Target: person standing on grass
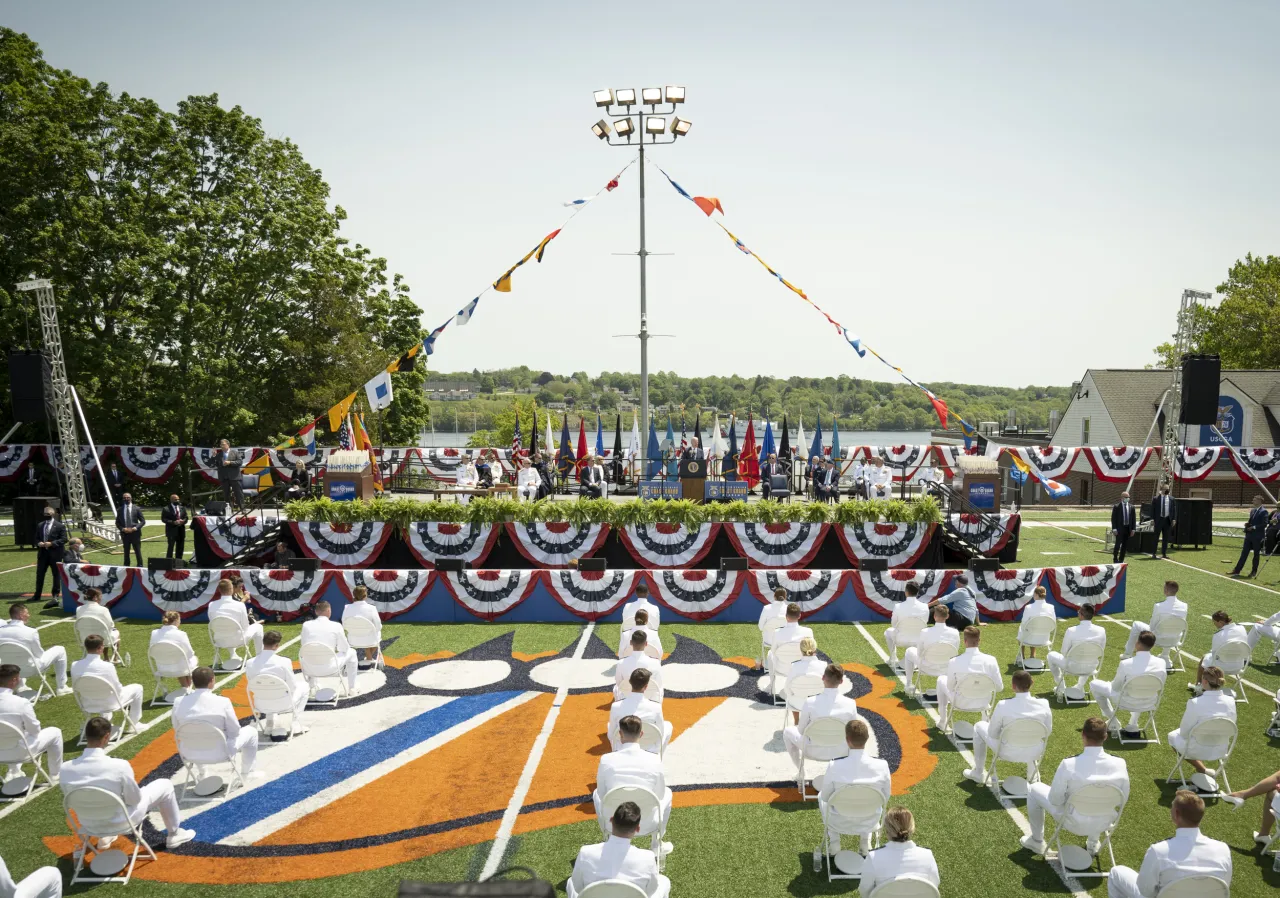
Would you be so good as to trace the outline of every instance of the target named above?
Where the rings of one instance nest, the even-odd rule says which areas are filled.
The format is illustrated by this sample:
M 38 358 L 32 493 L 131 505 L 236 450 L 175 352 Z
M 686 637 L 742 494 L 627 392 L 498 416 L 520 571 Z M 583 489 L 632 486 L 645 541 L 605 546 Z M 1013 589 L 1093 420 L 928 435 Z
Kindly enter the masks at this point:
M 39 601 L 43 592 L 45 578 L 47 574 L 51 577 L 49 603 L 44 607 L 57 607 L 60 588 L 58 564 L 64 561 L 64 550 L 68 537 L 67 529 L 63 523 L 57 519 L 53 508 L 45 507 L 43 511 L 43 520 L 36 525 L 36 545 L 37 549 L 36 576 L 36 584 L 33 599 Z
M 1263 504 L 1263 497 L 1259 495 L 1253 498 L 1253 505 L 1244 529 L 1244 540 L 1240 556 L 1230 576 L 1234 578 L 1240 578 L 1246 560 L 1251 551 L 1253 555 L 1251 571 L 1247 578 L 1252 579 L 1258 574 L 1260 557 L 1269 520 L 1268 514 Z

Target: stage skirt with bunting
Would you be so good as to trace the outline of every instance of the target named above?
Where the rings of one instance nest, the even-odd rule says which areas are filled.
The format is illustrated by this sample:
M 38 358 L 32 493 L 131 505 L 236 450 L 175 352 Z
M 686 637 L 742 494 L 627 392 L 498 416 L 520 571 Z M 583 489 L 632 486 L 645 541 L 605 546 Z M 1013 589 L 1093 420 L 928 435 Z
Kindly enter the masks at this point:
M 392 531 L 392 525 L 385 522 L 364 521 L 351 523 L 289 522 L 300 548 L 308 557 L 317 558 L 325 568 L 361 568 L 370 566 L 382 550 Z
M 125 470 L 135 479 L 148 483 L 162 483 L 169 479 L 181 458 L 183 450 L 178 446 L 154 447 L 120 445 L 120 446 L 104 447 L 104 452 L 108 449 L 115 449 Z
M 0 445 L 0 481 L 6 482 L 15 480 L 29 461 L 33 445 Z
M 218 583 L 220 579 L 229 577 L 238 572 L 229 570 L 187 570 L 153 571 L 136 569 L 143 589 L 151 603 L 162 612 L 175 610 L 184 618 L 192 616 L 204 610 L 215 597 Z
M 966 513 L 953 513 L 949 515 L 949 524 L 970 543 L 976 546 L 984 556 L 993 557 L 1002 551 L 1019 525 L 1020 516 L 1016 513 L 983 516 Z
M 1121 447 L 1083 447 L 1082 451 L 1099 480 L 1110 483 L 1127 482 L 1130 478 L 1142 472 L 1156 450 L 1153 446 L 1148 448 L 1120 446 Z
M 1272 481 L 1280 477 L 1280 449 L 1242 448 L 1229 453 L 1233 465 L 1242 480 L 1251 481 L 1255 475 L 1260 481 Z
M 906 598 L 905 589 L 907 584 L 914 581 L 919 587 L 919 599 L 927 603 L 949 590 L 954 572 L 942 570 L 926 570 L 896 569 L 889 571 L 850 571 L 849 575 L 855 594 L 864 605 L 879 613 L 891 618 L 894 608 Z
M 81 446 L 79 451 L 82 469 L 86 474 L 92 472 L 97 468 L 99 461 L 98 457 L 89 446 Z M 46 460 L 55 467 L 62 471 L 62 463 L 61 446 L 54 444 L 45 444 L 43 448 Z
M 518 551 L 530 562 L 548 568 L 561 568 L 567 566 L 570 560 L 591 556 L 603 543 L 608 533 L 609 525 L 597 523 L 580 526 L 565 522 L 540 522 L 527 525 L 508 521 L 506 528 Z
M 1193 447 L 1180 449 L 1173 462 L 1174 477 L 1180 480 L 1193 482 L 1204 479 L 1213 469 L 1219 459 L 1223 447 L 1215 446 L 1213 447 Z
M 1003 569 L 994 571 L 969 571 L 968 575 L 977 597 L 976 603 L 981 614 L 1001 621 L 1010 621 L 1016 619 L 1022 608 L 1031 601 L 1033 588 L 1040 583 L 1041 569 Z
M 862 524 L 837 526 L 837 533 L 848 557 L 856 563 L 869 559 L 884 559 L 890 568 L 909 567 L 919 559 L 926 549 L 934 530 L 935 524 L 910 523 L 867 522 Z
M 131 589 L 135 576 L 139 573 L 137 569 L 118 566 L 103 566 L 95 564 L 74 563 L 60 565 L 64 590 L 69 591 L 77 605 L 83 604 L 83 592 L 88 588 L 95 588 L 101 591 L 101 604 L 109 608 Z
M 455 522 L 411 522 L 407 529 L 409 548 L 416 559 L 427 568 L 434 568 L 437 559 L 461 559 L 468 566 L 479 566 L 491 551 L 500 530 L 492 524 L 475 524 Z
M 313 477 L 322 474 L 330 449 L 326 448 L 319 448 L 313 453 L 304 447 L 279 450 L 275 449 L 268 449 L 269 462 L 276 475 L 287 480 L 294 471 L 296 462 L 301 461 L 308 466 Z
M 829 525 L 822 523 L 796 522 L 781 522 L 768 524 L 746 523 L 725 524 L 730 540 L 739 554 L 747 559 L 750 567 L 761 568 L 801 567 L 811 561 L 818 551 Z
M 621 606 L 631 596 L 637 576 L 644 576 L 640 572 L 628 570 L 586 571 L 568 569 L 544 572 L 544 583 L 554 598 L 564 607 L 580 617 L 594 621 L 606 616 Z
M 895 481 L 909 480 L 929 458 L 931 445 L 922 445 L 874 446 L 869 447 L 872 457 L 878 456 L 890 467 Z
M 683 524 L 665 523 L 626 525 L 620 532 L 621 540 L 635 560 L 645 567 L 658 568 L 674 568 L 691 566 L 702 560 L 711 547 L 721 525 L 717 523 L 704 523 L 691 529 Z
M 435 449 L 420 450 L 420 458 L 432 478 L 442 482 L 451 483 L 456 483 L 459 470 L 465 464 L 468 454 L 453 448 Z
M 953 477 L 956 466 L 957 447 L 946 445 L 938 445 L 933 447 L 934 451 L 934 458 L 936 463 L 945 473 L 947 477 Z
M 769 570 L 747 571 L 747 584 L 753 594 L 764 604 L 771 603 L 776 589 L 781 588 L 786 591 L 786 601 L 800 606 L 803 616 L 811 615 L 828 605 L 843 588 L 845 579 L 854 572 L 834 570 Z
M 219 482 L 216 461 L 218 449 L 205 447 L 189 447 L 189 455 L 200 474 L 208 481 L 214 483 Z M 235 447 L 241 455 L 241 467 L 248 465 L 257 455 L 260 450 L 253 447 Z
M 282 620 L 289 620 L 295 617 L 305 608 L 310 607 L 327 586 L 330 573 L 318 571 L 296 571 L 272 569 L 250 569 L 242 572 L 245 588 L 250 597 L 250 601 L 261 610 Z
M 432 571 L 420 570 L 351 570 L 334 573 L 329 576 L 339 577 L 339 585 L 346 598 L 351 599 L 354 588 L 364 586 L 368 591 L 368 600 L 378 611 L 381 619 L 385 621 L 408 611 L 418 605 L 428 593 L 437 575 Z
M 420 458 L 420 450 L 411 447 L 409 448 L 393 448 L 375 449 L 374 453 L 384 476 L 389 478 L 400 475 L 409 463 L 411 459 Z
M 655 588 L 655 596 L 660 603 L 685 617 L 697 620 L 704 620 L 712 617 L 736 599 L 740 592 L 747 571 L 703 570 L 663 570 L 648 574 Z
M 200 533 L 204 535 L 211 549 L 216 556 L 223 559 L 232 557 L 264 532 L 265 522 L 261 517 L 254 515 L 238 515 L 223 517 L 212 515 L 197 515 L 193 518 Z
M 436 577 L 443 577 L 446 587 L 455 600 L 471 613 L 485 620 L 492 620 L 511 610 L 528 598 L 537 582 L 545 572 L 532 570 L 466 570 L 460 573 L 452 572 L 437 573 Z
M 1099 566 L 1066 567 L 1045 569 L 1047 588 L 1055 601 L 1077 611 L 1082 604 L 1092 604 L 1100 614 L 1116 592 L 1117 587 L 1126 574 L 1128 564 L 1108 564 Z
M 1042 446 L 1040 447 L 1006 447 L 1006 451 L 1015 455 L 1041 474 L 1044 479 L 1058 479 L 1070 472 L 1079 454 L 1079 448 L 1055 446 Z

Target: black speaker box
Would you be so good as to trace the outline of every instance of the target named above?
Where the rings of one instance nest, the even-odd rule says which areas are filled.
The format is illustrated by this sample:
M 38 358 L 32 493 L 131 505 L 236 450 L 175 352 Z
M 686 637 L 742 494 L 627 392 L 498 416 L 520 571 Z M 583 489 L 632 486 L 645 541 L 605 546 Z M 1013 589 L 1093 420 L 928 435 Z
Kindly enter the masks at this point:
M 46 407 L 46 398 L 49 394 L 50 368 L 44 353 L 31 350 L 10 350 L 9 359 L 10 390 L 14 420 L 28 422 L 40 421 L 44 419 Z
M 147 565 L 149 572 L 153 572 L 176 570 L 181 569 L 181 560 L 177 559 L 161 557 L 149 557 Z
M 578 571 L 585 571 L 604 572 L 607 568 L 606 559 L 602 558 L 582 558 L 578 560 Z
M 746 558 L 721 558 L 720 563 L 720 571 L 744 571 L 748 569 L 748 562 Z
M 1177 498 L 1175 502 L 1176 518 L 1171 541 L 1178 545 L 1195 545 L 1199 546 L 1212 545 L 1212 499 Z
M 288 570 L 296 572 L 314 572 L 320 570 L 320 559 L 312 558 L 295 557 L 288 560 Z
M 976 572 L 993 572 L 1001 569 L 1001 564 L 998 558 L 972 557 L 969 562 L 969 570 Z
M 438 559 L 435 563 L 436 570 L 440 572 L 446 572 L 461 573 L 466 565 L 462 559 Z
M 1182 372 L 1183 386 L 1182 391 L 1181 422 L 1190 425 L 1213 425 L 1217 423 L 1221 367 L 1219 355 L 1184 355 Z
M 860 570 L 871 572 L 884 572 L 888 570 L 888 559 L 878 558 L 859 559 L 858 566 Z
M 221 517 L 225 516 L 230 508 L 227 502 L 219 500 L 210 500 L 205 503 L 202 514 Z

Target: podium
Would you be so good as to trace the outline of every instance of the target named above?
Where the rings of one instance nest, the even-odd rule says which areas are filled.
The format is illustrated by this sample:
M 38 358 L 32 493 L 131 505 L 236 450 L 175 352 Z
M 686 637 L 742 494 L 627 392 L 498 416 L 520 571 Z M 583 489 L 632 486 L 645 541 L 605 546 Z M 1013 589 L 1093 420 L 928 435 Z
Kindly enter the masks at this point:
M 707 462 L 702 459 L 686 459 L 682 458 L 679 463 L 678 474 L 681 490 L 681 498 L 695 501 L 701 503 L 705 501 L 705 497 L 707 470 Z
M 326 465 L 324 495 L 335 501 L 366 500 L 374 498 L 376 494 L 371 460 L 368 453 L 355 450 L 344 450 L 331 453 Z
M 962 486 L 962 493 L 974 507 L 985 513 L 999 514 L 1001 506 L 1001 500 L 1000 477 L 999 473 L 986 473 L 965 471 L 963 475 Z

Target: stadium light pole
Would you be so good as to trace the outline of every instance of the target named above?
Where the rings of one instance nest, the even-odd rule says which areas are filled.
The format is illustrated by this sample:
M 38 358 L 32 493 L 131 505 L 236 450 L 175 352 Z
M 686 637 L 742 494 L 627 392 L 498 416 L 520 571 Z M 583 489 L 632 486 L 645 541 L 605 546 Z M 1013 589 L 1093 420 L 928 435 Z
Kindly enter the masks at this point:
M 669 85 L 664 88 L 645 88 L 638 92 L 634 89 L 603 89 L 594 92 L 595 106 L 613 121 L 601 119 L 591 128 L 596 137 L 611 146 L 634 147 L 638 138 L 639 160 L 639 273 L 640 327 L 639 331 L 641 375 L 641 438 L 640 442 L 641 476 L 647 473 L 647 456 L 650 413 L 649 404 L 647 343 L 650 336 L 647 317 L 646 248 L 645 209 L 645 157 L 646 137 L 649 146 L 671 144 L 689 132 L 692 124 L 675 113 L 685 102 L 685 87 Z M 632 116 L 633 108 L 639 121 L 638 129 Z

